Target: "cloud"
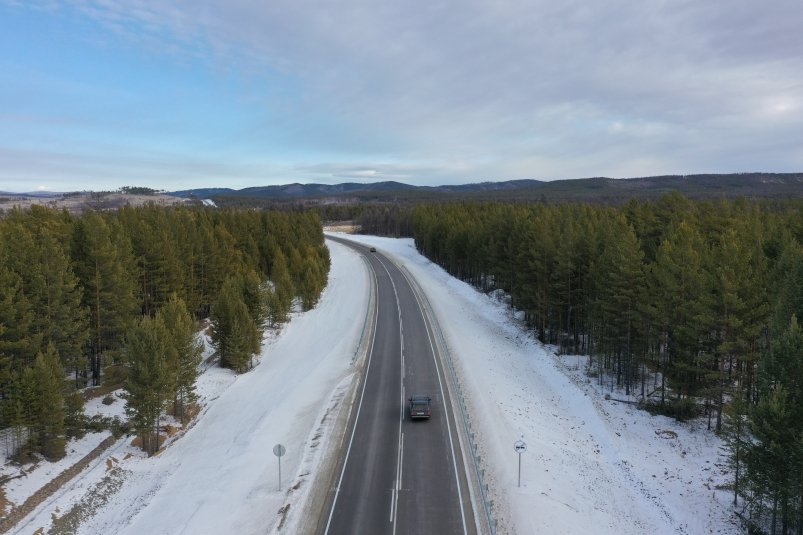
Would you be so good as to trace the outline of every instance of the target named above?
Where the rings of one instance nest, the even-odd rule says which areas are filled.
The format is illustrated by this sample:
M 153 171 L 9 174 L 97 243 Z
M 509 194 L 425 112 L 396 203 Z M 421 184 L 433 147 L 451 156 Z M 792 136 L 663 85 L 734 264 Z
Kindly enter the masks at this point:
M 422 176 L 435 174 L 437 170 L 409 163 L 403 164 L 379 163 L 369 168 L 359 163 L 323 163 L 296 166 L 294 170 L 308 177 L 313 181 L 320 181 L 326 183 L 337 183 L 345 181 L 368 182 L 391 181 L 417 181 Z
M 442 180 L 451 182 L 495 178 L 570 178 L 577 176 L 740 170 L 800 170 L 801 152 L 788 146 L 802 143 L 803 38 L 796 21 L 803 20 L 803 3 L 787 0 L 761 4 L 748 0 L 722 0 L 661 3 L 635 1 L 453 0 L 414 3 L 355 0 L 299 2 L 288 0 L 175 0 L 73 0 L 72 9 L 149 50 L 173 55 L 179 63 L 188 57 L 205 59 L 212 70 L 235 71 L 250 81 L 250 97 L 255 110 L 272 109 L 271 119 L 264 124 L 265 143 L 297 155 L 285 168 L 311 178 Z M 278 102 L 276 80 L 293 80 L 291 91 Z M 351 161 L 349 170 L 325 163 L 316 176 L 312 162 Z

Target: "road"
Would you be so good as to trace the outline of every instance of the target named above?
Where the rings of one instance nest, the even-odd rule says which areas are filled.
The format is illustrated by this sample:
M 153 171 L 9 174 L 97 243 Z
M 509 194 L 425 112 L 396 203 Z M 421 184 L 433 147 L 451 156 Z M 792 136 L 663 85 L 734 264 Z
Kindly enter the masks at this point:
M 366 367 L 346 435 L 343 456 L 321 524 L 321 532 L 329 534 L 477 534 L 454 417 L 451 411 L 445 375 L 435 354 L 430 331 L 411 286 L 399 268 L 385 256 L 352 242 L 338 240 L 365 254 L 375 274 L 377 287 L 377 304 L 374 334 L 365 363 Z M 432 416 L 430 420 L 410 421 L 406 409 L 406 398 L 413 394 L 426 394 L 432 398 Z

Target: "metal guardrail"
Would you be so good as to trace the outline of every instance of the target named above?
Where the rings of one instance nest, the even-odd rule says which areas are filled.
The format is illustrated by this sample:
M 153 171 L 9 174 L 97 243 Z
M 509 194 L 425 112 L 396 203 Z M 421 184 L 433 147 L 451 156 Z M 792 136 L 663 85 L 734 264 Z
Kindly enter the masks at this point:
M 445 356 L 453 391 L 457 393 L 457 399 L 465 436 L 468 441 L 481 499 L 486 522 L 490 535 L 497 535 L 497 522 L 493 515 L 493 501 L 489 499 L 489 488 L 485 480 L 485 470 L 481 465 L 481 457 L 478 452 L 471 427 L 471 423 L 466 403 L 450 351 L 442 330 L 430 302 L 420 286 L 406 266 L 396 263 L 397 267 L 402 271 L 420 300 L 424 307 L 424 311 L 435 334 L 435 342 L 441 354 Z M 353 365 L 356 361 L 360 349 L 365 347 L 364 341 L 366 329 L 369 324 L 369 312 L 376 304 L 375 285 L 372 283 L 369 303 L 364 320 L 361 337 L 351 363 Z M 329 237 L 335 241 L 347 241 Z M 369 263 L 367 259 L 363 257 L 364 262 Z
M 481 467 L 481 457 L 478 452 L 474 439 L 475 435 L 471 430 L 471 423 L 468 410 L 459 380 L 449 348 L 433 308 L 426 295 L 405 265 L 398 266 L 406 273 L 408 279 L 418 295 L 421 302 L 424 306 L 428 318 L 433 330 L 439 350 L 444 357 L 451 377 L 453 389 L 457 394 L 457 399 L 464 430 L 470 446 L 472 459 L 479 487 L 480 495 L 488 526 L 491 535 L 497 535 L 497 522 L 493 515 L 493 501 L 489 499 L 489 490 L 488 485 L 485 481 L 485 469 Z
M 371 313 L 375 310 L 377 289 L 376 286 L 376 273 L 364 253 L 360 256 L 366 266 L 369 275 L 372 279 L 369 285 L 369 298 L 363 323 L 360 337 L 350 362 L 350 366 L 354 366 L 358 360 L 358 356 L 361 350 L 367 350 L 366 337 L 366 333 L 370 322 Z M 358 242 L 334 236 L 327 236 L 325 238 L 354 249 L 357 246 L 363 245 Z
M 339 464 L 337 460 L 341 444 L 348 430 L 348 422 L 351 415 L 351 407 L 357 394 L 360 383 L 360 370 L 354 370 L 356 379 L 344 394 L 343 401 L 339 403 L 335 416 L 336 421 L 332 425 L 336 428 L 323 455 L 330 455 L 333 461 L 322 464 L 322 468 L 309 484 L 316 488 L 333 488 L 337 485 L 336 481 Z M 349 366 L 353 368 L 359 364 L 370 348 L 370 339 L 372 335 L 377 299 L 376 277 L 368 259 L 362 256 L 367 268 L 369 277 L 369 292 L 367 305 L 360 336 L 356 344 Z M 295 514 L 301 516 L 297 524 L 297 533 L 308 535 L 324 533 L 328 516 L 325 512 L 328 492 L 320 495 L 320 499 L 310 498 L 309 503 L 305 504 Z M 337 242 L 342 243 L 341 239 L 332 239 Z M 274 528 L 273 533 L 282 532 Z
M 370 262 L 365 256 L 360 256 L 365 263 L 369 272 L 373 278 L 369 287 L 369 297 L 360 337 L 351 360 L 350 365 L 353 366 L 358 359 L 358 354 L 362 348 L 363 351 L 367 348 L 366 339 L 366 333 L 369 323 L 369 317 L 372 311 L 373 312 L 376 305 L 376 277 Z

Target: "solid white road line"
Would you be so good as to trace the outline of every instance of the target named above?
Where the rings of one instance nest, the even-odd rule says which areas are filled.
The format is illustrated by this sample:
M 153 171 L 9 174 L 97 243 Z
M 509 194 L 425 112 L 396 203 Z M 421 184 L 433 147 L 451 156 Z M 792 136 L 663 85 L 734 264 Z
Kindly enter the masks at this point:
M 357 426 L 367 383 L 367 379 L 371 364 L 376 332 L 376 327 L 378 316 L 378 305 L 375 310 L 374 326 L 368 356 L 368 360 L 365 373 L 365 379 L 361 392 L 354 424 L 348 446 L 345 459 L 338 482 L 329 516 L 324 533 L 328 533 L 332 520 L 343 479 L 348 462 Z M 376 274 L 372 271 L 375 283 L 377 283 Z
M 448 407 L 450 404 L 446 402 L 448 398 L 445 394 L 441 377 L 444 372 L 440 366 L 438 360 L 435 355 L 435 349 L 429 324 L 424 314 L 424 305 L 413 285 L 404 271 L 400 270 L 402 274 L 408 282 L 418 303 L 421 315 L 424 322 L 432 352 L 433 359 L 435 363 L 437 372 L 439 385 L 442 397 L 444 401 L 444 410 L 446 414 L 446 418 L 451 454 L 452 454 L 453 466 L 457 488 L 464 534 L 468 534 L 458 471 L 455 451 L 450 422 L 448 415 L 449 410 Z

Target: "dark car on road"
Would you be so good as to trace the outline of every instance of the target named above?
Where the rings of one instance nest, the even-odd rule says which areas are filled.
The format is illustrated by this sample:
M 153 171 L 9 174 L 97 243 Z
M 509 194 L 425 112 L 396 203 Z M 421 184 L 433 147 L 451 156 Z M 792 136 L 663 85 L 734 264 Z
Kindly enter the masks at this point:
M 411 419 L 429 419 L 431 415 L 431 398 L 424 395 L 415 395 L 409 398 L 409 411 Z

